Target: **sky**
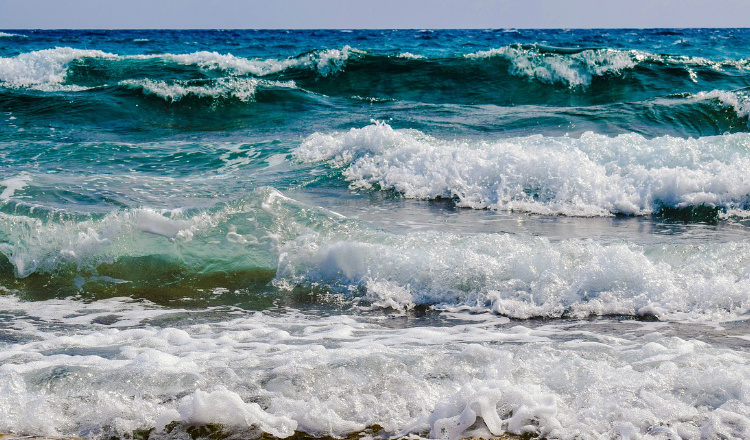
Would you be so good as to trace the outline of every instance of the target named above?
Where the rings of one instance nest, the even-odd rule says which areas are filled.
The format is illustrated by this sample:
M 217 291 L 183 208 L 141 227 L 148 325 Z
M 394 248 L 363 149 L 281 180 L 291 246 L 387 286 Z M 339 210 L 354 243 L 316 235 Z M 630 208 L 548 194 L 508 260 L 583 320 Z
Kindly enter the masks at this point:
M 0 29 L 242 29 L 310 29 L 333 28 L 337 29 L 456 28 L 624 28 L 687 27 L 750 27 L 750 0 L 465 0 L 0 0 Z

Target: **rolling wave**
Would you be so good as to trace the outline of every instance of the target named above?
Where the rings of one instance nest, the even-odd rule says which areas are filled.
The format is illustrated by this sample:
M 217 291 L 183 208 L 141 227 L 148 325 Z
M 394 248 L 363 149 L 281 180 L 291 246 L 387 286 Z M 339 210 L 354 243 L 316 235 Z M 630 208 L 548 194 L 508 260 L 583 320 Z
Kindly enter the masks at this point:
M 119 55 L 96 50 L 87 50 L 61 47 L 30 52 L 7 58 L 0 58 L 0 86 L 8 88 L 29 88 L 42 91 L 86 90 L 91 85 L 71 84 L 78 77 L 90 81 L 92 77 L 101 76 L 101 85 L 107 81 L 133 79 L 117 77 L 125 73 L 137 73 L 128 71 L 138 67 L 134 62 L 152 62 L 143 66 L 145 72 L 151 75 L 150 79 L 155 80 L 166 74 L 170 75 L 169 64 L 193 66 L 205 71 L 219 71 L 237 75 L 266 76 L 288 70 L 303 69 L 313 69 L 317 75 L 324 76 L 333 74 L 341 70 L 349 57 L 363 52 L 347 47 L 340 49 L 318 50 L 283 60 L 272 59 L 254 60 L 213 52 L 199 52 L 187 54 Z M 109 64 L 96 63 L 96 60 L 107 60 Z M 69 75 L 71 67 L 78 72 Z M 178 70 L 170 72 L 174 74 L 182 73 Z
M 426 199 L 453 198 L 458 206 L 479 209 L 493 209 L 576 216 L 676 214 L 707 216 L 708 221 L 722 214 L 745 216 L 750 215 L 750 180 L 744 170 L 750 169 L 750 153 L 747 134 L 691 139 L 665 137 L 647 139 L 635 133 L 612 137 L 587 132 L 581 138 L 533 136 L 492 141 L 469 142 L 440 140 L 413 130 L 395 130 L 383 122 L 358 129 L 330 134 L 316 133 L 304 140 L 294 153 L 299 162 L 324 162 L 334 169 L 339 169 L 352 188 L 393 190 L 409 198 Z
M 323 291 L 356 306 L 407 310 L 417 306 L 488 311 L 517 318 L 605 315 L 650 315 L 665 319 L 730 319 L 750 311 L 750 280 L 747 273 L 750 251 L 747 243 L 665 244 L 639 246 L 620 243 L 602 244 L 591 240 L 571 239 L 554 242 L 544 238 L 502 234 L 459 234 L 432 231 L 386 232 L 326 210 L 305 205 L 269 188 L 250 196 L 208 210 L 160 211 L 145 208 L 120 210 L 95 218 L 46 218 L 0 214 L 0 251 L 5 257 L 0 269 L 12 268 L 16 279 L 10 281 L 8 272 L 1 274 L 7 287 L 21 284 L 27 292 L 39 283 L 48 297 L 58 289 L 68 295 L 76 291 L 109 296 L 135 291 L 150 295 L 149 299 L 161 302 L 176 287 L 182 298 L 186 295 L 185 283 L 194 290 L 203 285 L 215 287 L 217 278 L 233 289 L 259 282 L 278 294 L 299 288 Z
M 412 99 L 415 88 L 431 102 L 450 99 L 454 102 L 514 104 L 567 100 L 577 97 L 580 101 L 593 103 L 605 100 L 621 100 L 618 85 L 636 94 L 626 99 L 650 96 L 646 87 L 662 92 L 673 89 L 677 83 L 688 90 L 704 78 L 719 79 L 736 88 L 747 85 L 741 78 L 750 67 L 749 60 L 711 60 L 694 57 L 654 54 L 636 50 L 600 49 L 552 49 L 541 46 L 510 45 L 464 55 L 433 58 L 407 53 L 379 54 L 366 52 L 347 46 L 340 49 L 319 49 L 284 59 L 252 59 L 206 51 L 183 54 L 119 55 L 96 50 L 87 50 L 64 47 L 35 51 L 0 59 L 0 86 L 8 88 L 30 88 L 42 91 L 74 91 L 128 80 L 137 81 L 190 80 L 220 76 L 247 76 L 281 81 L 294 80 L 304 87 L 325 94 Z M 596 81 L 608 81 L 604 97 Z

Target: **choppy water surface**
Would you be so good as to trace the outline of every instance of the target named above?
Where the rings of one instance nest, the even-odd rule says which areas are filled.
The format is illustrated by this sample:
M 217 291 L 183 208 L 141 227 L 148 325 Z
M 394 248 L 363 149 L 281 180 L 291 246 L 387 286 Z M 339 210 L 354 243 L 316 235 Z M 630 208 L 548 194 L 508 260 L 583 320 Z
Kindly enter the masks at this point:
M 252 31 L 2 31 L 0 43 L 0 433 L 82 436 L 86 438 L 285 437 L 301 432 L 317 436 L 370 432 L 379 437 L 412 436 L 452 439 L 510 433 L 555 438 L 746 438 L 750 436 L 750 147 L 750 30 Z

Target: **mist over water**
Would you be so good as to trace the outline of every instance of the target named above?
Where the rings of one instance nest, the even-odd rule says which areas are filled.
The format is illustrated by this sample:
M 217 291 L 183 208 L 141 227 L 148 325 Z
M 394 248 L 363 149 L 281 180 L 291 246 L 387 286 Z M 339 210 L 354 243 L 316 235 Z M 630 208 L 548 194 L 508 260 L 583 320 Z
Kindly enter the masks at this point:
M 0 433 L 109 438 L 285 438 L 291 435 L 456 438 L 510 434 L 557 438 L 744 438 L 750 436 L 750 395 L 747 391 L 750 294 L 750 32 L 746 30 L 507 30 L 458 31 L 1 31 L 0 44 Z

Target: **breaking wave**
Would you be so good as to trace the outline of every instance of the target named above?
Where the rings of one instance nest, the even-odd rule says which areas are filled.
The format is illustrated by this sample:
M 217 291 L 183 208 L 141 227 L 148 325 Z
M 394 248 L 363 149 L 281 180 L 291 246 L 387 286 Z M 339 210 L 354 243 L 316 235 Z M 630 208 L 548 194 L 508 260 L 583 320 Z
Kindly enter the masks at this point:
M 427 93 L 427 103 L 449 96 L 462 102 L 525 103 L 543 102 L 559 98 L 523 85 L 523 79 L 553 87 L 562 85 L 575 89 L 569 93 L 582 94 L 595 101 L 602 100 L 601 93 L 585 92 L 596 78 L 618 78 L 630 71 L 637 77 L 617 80 L 626 88 L 644 95 L 643 83 L 658 91 L 673 90 L 675 80 L 688 86 L 699 82 L 704 75 L 718 75 L 736 88 L 740 86 L 730 72 L 747 70 L 750 66 L 747 60 L 714 61 L 702 58 L 654 54 L 635 50 L 546 48 L 542 46 L 509 45 L 504 47 L 467 54 L 431 58 L 410 53 L 373 54 L 347 46 L 337 49 L 319 49 L 283 59 L 251 59 L 224 53 L 203 51 L 183 54 L 118 55 L 101 51 L 60 47 L 35 51 L 0 59 L 0 86 L 8 88 L 29 88 L 41 91 L 76 91 L 122 81 L 164 81 L 164 74 L 173 69 L 173 80 L 180 80 L 184 67 L 193 67 L 205 78 L 214 80 L 213 75 L 263 77 L 270 80 L 293 80 L 314 91 L 340 96 L 358 95 L 383 98 L 412 99 L 415 86 Z M 72 67 L 76 74 L 69 75 Z
M 45 292 L 64 282 L 84 292 L 116 292 L 143 286 L 159 286 L 156 301 L 182 280 L 230 278 L 228 285 L 241 288 L 243 283 L 270 283 L 279 292 L 303 288 L 344 298 L 354 306 L 408 310 L 418 305 L 450 310 L 489 311 L 514 318 L 587 316 L 596 315 L 647 315 L 669 320 L 726 320 L 750 312 L 750 245 L 741 242 L 693 244 L 674 243 L 643 246 L 620 243 L 603 244 L 591 240 L 569 239 L 556 242 L 543 238 L 503 234 L 458 235 L 454 233 L 411 231 L 396 235 L 334 213 L 302 204 L 270 188 L 240 200 L 204 211 L 160 211 L 144 208 L 117 211 L 95 219 L 48 219 L 6 214 L 0 215 L 1 251 L 19 281 L 31 283 L 40 276 L 45 282 Z M 191 290 L 178 289 L 182 298 Z
M 747 215 L 750 208 L 750 178 L 744 170 L 750 169 L 750 141 L 747 134 L 740 134 L 692 139 L 665 137 L 647 139 L 634 133 L 612 137 L 587 132 L 579 138 L 534 136 L 488 141 L 448 141 L 434 138 L 415 130 L 395 130 L 385 123 L 377 123 L 363 128 L 329 134 L 316 133 L 306 138 L 293 154 L 300 162 L 325 162 L 331 167 L 339 170 L 353 188 L 393 190 L 409 198 L 423 199 L 452 198 L 461 207 L 520 211 L 543 214 L 560 214 L 573 216 L 640 215 L 657 214 L 666 210 L 684 210 L 688 213 L 706 209 L 714 215 L 725 214 Z

